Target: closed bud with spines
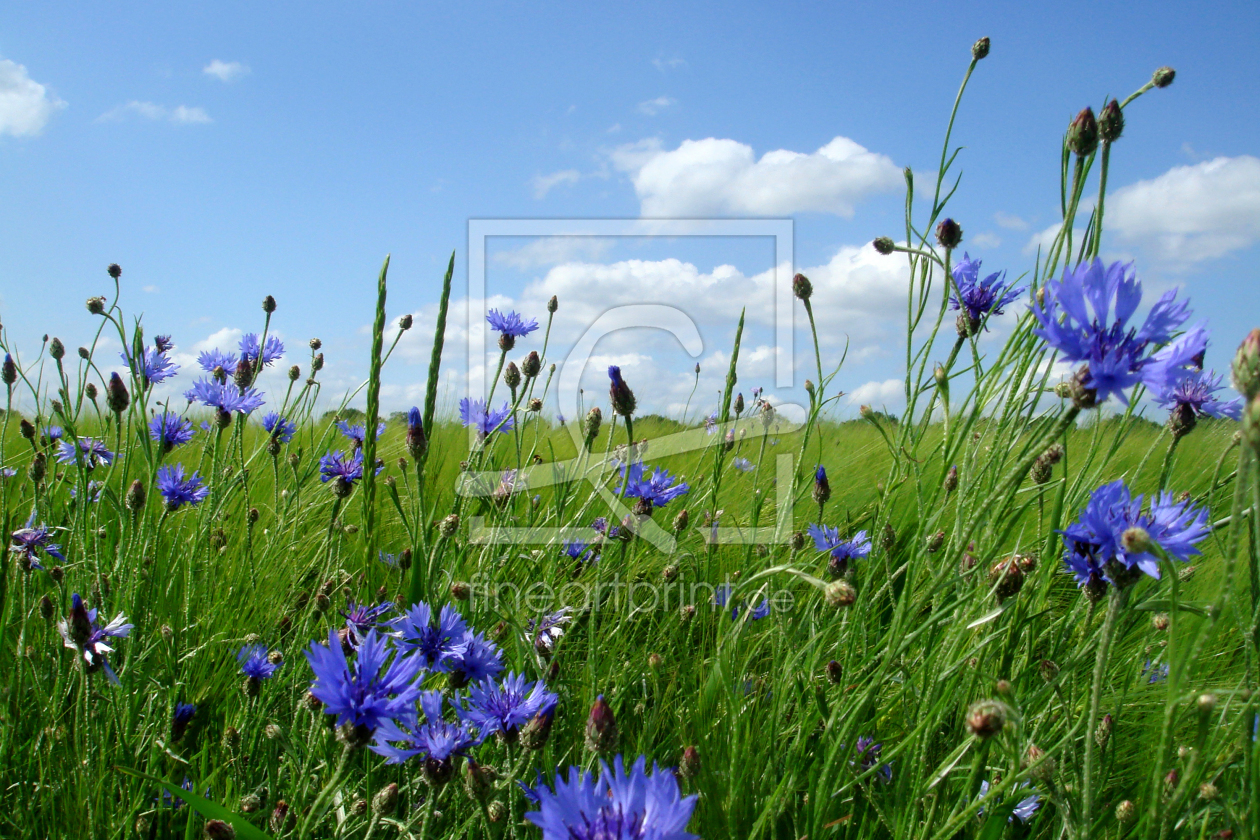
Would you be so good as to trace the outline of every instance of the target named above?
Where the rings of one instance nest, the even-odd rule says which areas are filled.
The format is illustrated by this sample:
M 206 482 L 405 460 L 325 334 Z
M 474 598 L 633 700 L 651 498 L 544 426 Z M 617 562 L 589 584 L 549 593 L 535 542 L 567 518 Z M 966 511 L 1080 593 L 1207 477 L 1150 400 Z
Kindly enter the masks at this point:
M 825 469 L 822 465 L 818 465 L 815 472 L 815 480 L 812 495 L 814 501 L 820 506 L 825 505 L 827 501 L 831 498 L 831 490 Z
M 118 415 L 126 411 L 130 403 L 130 395 L 121 378 L 117 373 L 111 373 L 107 387 L 106 402 L 109 409 Z
M 618 730 L 612 708 L 601 693 L 597 698 L 590 711 L 585 732 L 585 744 L 588 749 L 597 754 L 606 754 L 615 751 L 619 738 Z
M 405 443 L 409 454 L 416 462 L 423 458 L 427 449 L 427 437 L 423 425 L 422 411 L 417 407 L 412 407 L 407 414 L 407 429 Z
M 536 351 L 531 351 L 522 362 L 521 372 L 528 380 L 538 376 L 541 370 L 541 359 Z
M 1176 76 L 1176 72 L 1173 68 L 1166 66 L 1162 66 L 1153 72 L 1152 82 L 1156 88 L 1166 88 L 1172 84 Z
M 857 600 L 857 591 L 847 580 L 841 579 L 828 584 L 824 591 L 824 597 L 827 604 L 834 608 L 844 608 L 852 605 Z
M 932 553 L 936 552 L 943 546 L 945 539 L 945 534 L 943 530 L 939 530 L 928 536 L 925 546 L 928 553 Z
M 1122 824 L 1126 824 L 1133 821 L 1137 814 L 1137 807 L 1132 801 L 1127 799 L 1122 801 L 1116 806 L 1115 815 L 1117 822 Z
M 311 367 L 313 373 L 317 372 L 323 368 L 325 360 L 322 351 L 313 357 Z
M 28 476 L 32 482 L 37 484 L 43 480 L 47 472 L 47 464 L 46 457 L 43 452 L 37 452 L 33 457 L 31 462 L 28 467 Z
M 18 377 L 18 373 L 16 365 L 10 354 L 6 353 L 4 359 L 3 363 L 0 367 L 0 381 L 7 386 L 13 386 L 16 382 Z
M 1086 107 L 1080 111 L 1070 124 L 1067 133 L 1066 142 L 1069 150 L 1081 157 L 1085 157 L 1093 153 L 1097 147 L 1099 135 L 1098 123 L 1091 107 Z
M 842 667 L 838 661 L 833 659 L 829 661 L 825 667 L 825 671 L 828 679 L 832 684 L 841 684 L 843 674 Z
M 812 295 L 812 282 L 804 275 L 798 272 L 793 278 L 792 285 L 794 295 L 803 301 L 808 301 Z
M 1001 560 L 990 569 L 990 584 L 995 586 L 995 594 L 1000 602 L 1017 594 L 1024 584 L 1025 574 L 1019 563 L 1018 554 L 1009 558 Z
M 530 412 L 537 413 L 541 412 L 543 405 L 542 400 L 538 398 L 531 398 L 528 404 L 528 409 Z
M 620 366 L 610 366 L 608 370 L 610 381 L 610 401 L 614 411 L 624 417 L 630 417 L 634 412 L 636 405 L 636 399 L 632 391 L 623 379 Z
M 936 239 L 938 244 L 942 247 L 948 249 L 956 248 L 961 242 L 963 238 L 963 231 L 959 224 L 951 218 L 946 218 L 937 224 L 936 233 Z
M 698 749 L 694 746 L 688 746 L 684 750 L 680 759 L 678 769 L 678 775 L 684 779 L 691 779 L 698 775 L 701 765 L 701 759 Z
M 1007 714 L 1007 707 L 1003 703 L 993 700 L 982 700 L 973 704 L 968 710 L 966 717 L 966 727 L 971 734 L 982 739 L 988 739 L 1002 732 L 1006 724 Z
M 30 441 L 34 440 L 36 433 L 35 427 L 30 421 L 25 418 L 22 418 L 19 423 L 19 430 L 22 437 Z
M 400 317 L 398 324 L 400 331 L 404 332 L 410 330 L 414 323 L 414 317 L 410 312 Z
M 103 296 L 93 296 L 86 299 L 86 307 L 91 314 L 98 315 L 103 315 L 105 311 L 105 306 L 106 298 Z
M 554 715 L 554 707 L 537 712 L 522 728 L 520 734 L 520 744 L 524 749 L 534 751 L 542 749 L 550 737 Z
M 1113 717 L 1108 713 L 1101 718 L 1093 735 L 1096 743 L 1101 748 L 1105 748 L 1114 728 Z
M 237 835 L 235 830 L 229 823 L 216 819 L 211 819 L 206 822 L 203 828 L 203 835 L 206 840 L 235 840 Z
M 262 304 L 262 308 L 265 313 L 270 314 L 276 311 L 277 306 L 275 298 L 269 294 L 264 297 Z
M 371 805 L 373 814 L 383 817 L 393 816 L 397 806 L 399 789 L 397 783 L 391 783 L 378 791 L 373 798 Z
M 1104 106 L 1098 117 L 1098 129 L 1100 138 L 1105 142 L 1110 143 L 1120 138 L 1124 128 L 1124 120 L 1123 113 L 1117 101 L 1113 99 Z
M 585 442 L 588 448 L 598 435 L 602 421 L 602 412 L 598 406 L 595 406 L 590 409 L 583 421 L 583 429 Z
M 457 532 L 459 525 L 459 515 L 452 513 L 447 516 L 440 522 L 439 529 L 439 535 L 445 538 L 450 538 Z
M 948 471 L 943 482 L 943 488 L 946 494 L 950 494 L 956 490 L 958 485 L 958 470 L 956 465 L 952 465 Z
M 521 382 L 521 371 L 514 362 L 508 362 L 503 375 L 503 380 L 505 385 L 514 392 Z
M 65 347 L 59 338 L 54 337 L 51 342 L 49 349 L 50 356 L 56 361 L 60 361 L 65 355 Z
M 688 511 L 685 507 L 676 515 L 673 524 L 674 531 L 677 533 L 684 531 L 687 527 L 689 520 L 689 515 Z
M 990 39 L 986 36 L 979 39 L 972 45 L 971 52 L 974 60 L 978 61 L 987 57 L 990 51 Z
M 268 821 L 268 826 L 272 833 L 278 835 L 292 828 L 296 820 L 296 816 L 292 813 L 289 804 L 283 800 L 279 800 L 276 805 L 271 814 Z
M 292 365 L 289 370 L 288 377 L 290 382 L 297 382 L 301 377 L 301 368 L 297 365 Z
M 744 399 L 742 392 L 737 394 L 733 407 L 737 417 L 744 412 L 745 404 Z
M 889 237 L 883 236 L 875 239 L 872 244 L 875 250 L 882 255 L 891 255 L 895 249 L 895 242 Z
M 147 492 L 145 486 L 141 480 L 137 479 L 132 482 L 125 496 L 125 507 L 134 514 L 139 514 L 143 509 L 146 502 Z
M 558 309 L 558 298 L 554 294 L 549 300 L 546 306 L 548 313 L 554 314 Z
M 1260 393 L 1260 327 L 1251 331 L 1241 343 L 1237 350 L 1231 366 L 1231 376 L 1233 387 L 1248 400 Z

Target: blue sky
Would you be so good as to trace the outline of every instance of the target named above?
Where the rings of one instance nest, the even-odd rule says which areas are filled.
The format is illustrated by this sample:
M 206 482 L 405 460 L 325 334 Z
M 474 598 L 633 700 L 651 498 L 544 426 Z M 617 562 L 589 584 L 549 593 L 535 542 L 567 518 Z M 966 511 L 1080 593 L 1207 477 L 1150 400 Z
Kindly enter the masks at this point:
M 391 252 L 391 316 L 414 311 L 418 323 L 386 373 L 385 407 L 405 408 L 422 390 L 440 273 L 454 249 L 458 281 L 466 277 L 467 222 L 472 218 L 791 217 L 795 222 L 795 269 L 813 272 L 826 354 L 836 358 L 847 337 L 851 355 L 838 384 L 861 401 L 895 405 L 903 263 L 876 258 L 864 244 L 879 234 L 897 235 L 903 199 L 899 169 L 910 165 L 927 188 L 950 107 L 976 37 L 992 37 L 992 53 L 976 70 L 955 131 L 964 181 L 950 210 L 967 232 L 964 247 L 991 268 L 1019 274 L 1033 265 L 1028 243 L 1057 220 L 1058 142 L 1074 112 L 1139 88 L 1161 64 L 1177 68 L 1176 84 L 1136 101 L 1114 152 L 1104 255 L 1136 259 L 1140 276 L 1155 289 L 1181 284 L 1216 336 L 1207 364 L 1221 368 L 1257 315 L 1254 266 L 1260 234 L 1260 49 L 1260 5 L 1219 3 L 1209 16 L 1179 3 L 925 4 L 723 4 L 429 6 L 416 4 L 10 4 L 0 40 L 0 315 L 13 343 L 29 354 L 45 332 L 82 344 L 95 324 L 81 301 L 110 290 L 105 264 L 123 265 L 124 306 L 189 354 L 260 326 L 262 295 L 279 299 L 276 327 L 304 364 L 309 336 L 324 341 L 330 392 L 354 387 L 365 373 L 376 270 Z M 776 260 L 768 241 L 628 239 L 559 242 L 495 241 L 487 261 L 487 305 L 513 306 L 539 318 L 550 293 L 562 294 L 554 346 L 563 352 L 601 307 L 639 300 L 674 304 L 694 317 L 704 341 L 700 401 L 713 402 L 740 305 L 752 313 L 742 385 L 773 384 L 765 278 Z M 602 342 L 595 362 L 621 361 L 646 408 L 678 411 L 690 388 L 695 360 L 670 339 L 634 331 Z M 446 392 L 462 396 L 464 360 L 453 350 Z M 462 349 L 467 302 L 460 300 L 450 339 Z M 781 164 L 780 150 L 800 154 L 791 168 Z

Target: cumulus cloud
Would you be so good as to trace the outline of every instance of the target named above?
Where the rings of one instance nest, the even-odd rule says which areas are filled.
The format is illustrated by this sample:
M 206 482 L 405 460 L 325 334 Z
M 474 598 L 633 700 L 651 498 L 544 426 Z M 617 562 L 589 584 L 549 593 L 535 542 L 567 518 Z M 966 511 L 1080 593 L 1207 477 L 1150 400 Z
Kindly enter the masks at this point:
M 970 242 L 974 247 L 983 248 L 996 248 L 1000 246 L 1002 242 L 1000 237 L 990 231 L 984 231 L 970 237 Z
M 1039 250 L 1045 257 L 1062 227 L 1062 222 L 1058 222 L 1032 235 L 1022 249 L 1023 254 L 1030 256 L 1035 254 Z M 1073 248 L 1078 248 L 1085 235 L 1085 229 L 1073 227 Z M 1089 211 L 1087 209 L 1084 215 L 1087 219 Z
M 531 182 L 534 192 L 534 197 L 540 200 L 546 197 L 550 190 L 561 184 L 572 184 L 578 182 L 581 176 L 577 170 L 568 169 L 545 175 L 535 176 Z
M 1117 190 L 1106 204 L 1105 227 L 1119 234 L 1123 239 L 1150 249 L 1156 257 L 1168 263 L 1182 266 L 1220 257 L 1230 252 L 1249 247 L 1260 239 L 1260 158 L 1245 155 L 1236 157 L 1220 157 L 1197 164 L 1176 167 L 1154 179 L 1141 181 Z
M 667 96 L 662 96 L 639 103 L 638 110 L 645 115 L 652 116 L 676 104 L 677 101 Z
M 869 381 L 859 386 L 847 395 L 847 400 L 852 405 L 869 405 L 878 409 L 898 403 L 904 402 L 904 392 L 905 384 L 903 379 L 888 379 L 881 381 Z
M 569 262 L 598 259 L 614 245 L 614 240 L 602 237 L 586 236 L 552 236 L 537 238 L 518 248 L 492 252 L 491 259 L 496 263 L 510 266 L 522 270 L 527 270 Z
M 856 203 L 872 194 L 894 190 L 902 186 L 902 172 L 884 155 L 873 153 L 846 137 L 837 137 L 814 153 L 772 150 L 757 160 L 751 147 L 731 139 L 685 140 L 677 149 L 665 150 L 659 140 L 651 139 L 619 147 L 610 154 L 614 167 L 628 175 L 641 202 L 641 214 L 650 217 L 681 217 L 787 215 L 800 212 L 829 212 L 851 219 Z
M 176 124 L 206 124 L 213 121 L 201 107 L 190 107 L 182 105 L 170 109 L 152 102 L 132 100 L 103 114 L 97 120 L 101 122 L 119 121 L 133 115 L 152 121 L 164 121 Z
M 66 103 L 49 93 L 46 87 L 30 78 L 25 67 L 7 59 L 0 59 L 0 135 L 7 134 L 17 137 L 34 136 L 41 132 L 55 111 L 65 107 Z
M 675 58 L 665 59 L 659 57 L 653 59 L 652 63 L 659 71 L 664 72 L 671 70 L 679 69 L 687 66 L 687 62 L 684 59 L 676 57 Z
M 1006 229 L 1019 231 L 1023 231 L 1029 228 L 1028 222 L 1018 216 L 999 211 L 993 214 L 993 218 L 996 224 Z
M 235 82 L 252 72 L 245 63 L 235 61 L 227 62 L 215 58 L 203 68 L 203 73 L 226 83 Z

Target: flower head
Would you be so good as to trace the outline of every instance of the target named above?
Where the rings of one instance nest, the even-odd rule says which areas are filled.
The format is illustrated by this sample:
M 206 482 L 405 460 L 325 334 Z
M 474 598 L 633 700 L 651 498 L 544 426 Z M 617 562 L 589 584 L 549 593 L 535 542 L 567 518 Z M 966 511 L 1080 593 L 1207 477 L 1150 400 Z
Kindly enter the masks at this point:
M 43 436 L 47 443 L 57 443 L 62 439 L 64 432 L 61 426 L 54 425 L 50 425 L 43 428 Z
M 965 252 L 963 258 L 952 269 L 952 274 L 957 290 L 950 297 L 950 309 L 964 309 L 968 317 L 977 327 L 987 314 L 1001 315 L 1004 307 L 1017 299 L 1027 287 L 1014 288 L 1006 283 L 1004 273 L 995 272 L 980 280 L 979 276 L 982 261 L 970 259 Z
M 497 646 L 482 634 L 467 630 L 464 634 L 449 663 L 449 671 L 452 676 L 452 684 L 458 686 L 495 679 L 503 670 L 502 658 Z
M 509 404 L 505 401 L 501 409 L 488 411 L 485 401 L 480 400 L 470 401 L 467 397 L 460 400 L 460 418 L 463 426 L 476 428 L 482 438 L 494 431 L 506 432 L 511 430 L 514 425 L 514 418 Z
M 185 504 L 195 505 L 205 499 L 209 492 L 209 488 L 204 486 L 198 473 L 194 471 L 190 476 L 185 477 L 185 471 L 182 464 L 160 466 L 156 473 L 156 486 L 165 501 L 167 509 L 173 512 Z
M 241 664 L 240 672 L 250 679 L 263 680 L 272 677 L 281 663 L 270 661 L 267 648 L 260 644 L 244 645 L 237 654 L 237 659 Z
M 328 646 L 313 641 L 305 654 L 315 676 L 310 689 L 312 695 L 322 702 L 325 713 L 335 715 L 337 724 L 347 724 L 371 732 L 387 721 L 400 719 L 407 720 L 414 712 L 411 708 L 420 696 L 420 689 L 412 682 L 421 669 L 418 659 L 393 652 L 387 637 L 372 629 L 365 634 L 352 662 L 348 659 L 335 630 L 329 631 Z
M 102 669 L 113 684 L 119 684 L 118 678 L 108 663 L 107 655 L 114 650 L 109 643 L 112 638 L 128 637 L 133 625 L 126 622 L 126 617 L 120 613 L 104 627 L 97 622 L 98 609 L 87 609 L 80 596 L 76 592 L 72 597 L 71 613 L 69 617 L 58 622 L 57 626 L 65 647 L 76 651 L 87 664 L 89 672 Z
M 337 427 L 345 437 L 352 441 L 356 445 L 362 445 L 366 437 L 366 425 L 350 425 L 347 421 L 341 420 L 336 423 Z M 377 435 L 378 437 L 384 433 L 386 429 L 386 423 L 380 422 L 377 427 Z
M 357 448 L 351 456 L 341 451 L 331 451 L 320 459 L 320 479 L 322 483 L 335 482 L 334 489 L 339 496 L 348 496 L 355 482 L 363 477 L 363 451 Z
M 1031 790 L 1029 795 L 1016 804 L 1012 812 L 1012 816 L 1008 818 L 1008 823 L 1017 819 L 1022 823 L 1028 822 L 1040 807 L 1040 795 Z M 989 781 L 982 781 L 977 798 L 982 799 L 986 797 L 989 789 Z M 1031 782 L 1025 781 L 1018 788 L 1025 789 L 1030 787 Z M 983 815 L 983 807 L 979 813 Z
M 513 311 L 501 313 L 496 309 L 492 309 L 487 313 L 486 319 L 493 329 L 502 335 L 514 338 L 524 337 L 538 328 L 538 322 L 534 319 L 524 320 L 520 315 Z
M 850 560 L 868 557 L 872 544 L 865 530 L 857 532 L 851 539 L 845 540 L 840 535 L 839 529 L 820 524 L 810 524 L 807 529 L 809 535 L 813 540 L 817 551 L 830 553 L 829 567 L 837 574 L 841 574 L 845 571 Z
M 368 748 L 387 758 L 387 764 L 401 764 L 414 757 L 445 762 L 454 755 L 464 755 L 468 748 L 480 742 L 471 724 L 466 721 L 451 722 L 444 719 L 443 706 L 448 702 L 438 690 L 422 692 L 419 700 L 422 716 L 411 713 L 410 717 L 384 721 L 376 730 L 375 743 Z
M 443 606 L 439 614 L 435 617 L 431 606 L 423 601 L 415 604 L 392 622 L 397 647 L 403 652 L 412 654 L 424 669 L 437 672 L 449 672 L 461 659 L 468 627 L 460 613 L 449 605 Z
M 565 633 L 565 627 L 572 619 L 571 608 L 566 606 L 555 612 L 544 616 L 537 621 L 529 619 L 526 626 L 526 639 L 532 643 L 535 649 L 540 655 L 547 656 L 554 652 L 556 646 Z
M 275 412 L 268 412 L 263 418 L 263 428 L 270 434 L 273 439 L 282 444 L 288 443 L 296 433 L 296 428 L 294 424 L 284 417 Z
M 882 748 L 882 744 L 867 736 L 860 736 L 857 740 L 855 746 L 855 753 L 859 758 L 862 771 L 867 771 L 879 765 L 876 776 L 879 781 L 887 783 L 892 781 L 892 767 L 890 763 L 878 764 Z
M 265 401 L 261 393 L 253 388 L 242 389 L 231 383 L 205 379 L 197 381 L 184 395 L 190 402 L 198 402 L 227 414 L 236 413 L 246 415 L 261 407 Z
M 387 601 L 375 606 L 367 604 L 358 604 L 352 599 L 347 602 L 347 609 L 340 614 L 347 620 L 345 625 L 348 632 L 348 638 L 352 647 L 357 647 L 362 636 L 378 625 L 381 616 L 393 610 L 394 606 L 393 601 Z
M 1117 262 L 1105 267 L 1098 258 L 1064 271 L 1061 280 L 1047 282 L 1045 304 L 1034 304 L 1031 310 L 1041 326 L 1033 331 L 1069 361 L 1084 363 L 1082 385 L 1094 392 L 1098 404 L 1113 394 L 1127 404 L 1124 391 L 1142 382 L 1157 390 L 1172 370 L 1183 367 L 1196 355 L 1204 333 L 1200 327 L 1189 331 L 1154 359 L 1149 351 L 1172 340 L 1174 331 L 1189 318 L 1188 301 L 1175 301 L 1176 291 L 1168 291 L 1154 304 L 1141 326 L 1128 326 L 1141 301 L 1141 285 L 1133 274 L 1131 265 Z
M 1163 492 L 1151 499 L 1147 511 L 1143 512 L 1143 495 L 1134 496 L 1121 479 L 1095 489 L 1078 520 L 1062 532 L 1065 547 L 1064 561 L 1080 585 L 1097 584 L 1103 579 L 1117 584 L 1114 575 L 1121 571 L 1133 574 L 1140 572 L 1159 579 L 1158 557 L 1148 551 L 1126 551 L 1123 538 L 1125 531 L 1135 528 L 1144 530 L 1150 539 L 1172 558 L 1183 561 L 1200 552 L 1194 546 L 1210 533 L 1206 508 L 1194 507 L 1189 500 L 1177 502 L 1171 493 Z
M 732 461 L 732 466 L 736 469 L 743 472 L 751 472 L 754 468 L 752 462 L 745 458 L 741 457 L 737 457 Z
M 1155 402 L 1162 407 L 1174 412 L 1189 410 L 1195 417 L 1206 416 L 1238 420 L 1241 416 L 1243 403 L 1241 397 L 1225 400 L 1218 398 L 1215 393 L 1225 388 L 1222 376 L 1213 371 L 1185 370 L 1181 375 L 1170 377 L 1167 381 L 1159 383 L 1154 394 Z
M 151 439 L 159 445 L 164 452 L 170 452 L 174 447 L 188 443 L 194 436 L 194 428 L 192 422 L 176 414 L 163 409 L 162 413 L 154 415 L 149 422 L 149 432 Z
M 261 365 L 266 368 L 283 357 L 284 351 L 283 343 L 275 335 L 269 335 L 260 348 L 260 340 L 258 335 L 254 333 L 247 333 L 240 340 L 238 345 L 241 355 L 241 359 L 257 367 L 261 355 Z M 235 365 L 235 359 L 231 364 Z
M 229 374 L 235 368 L 238 358 L 235 354 L 215 349 L 201 352 L 198 357 L 198 366 L 207 373 L 214 373 L 217 368 L 221 368 Z
M 53 542 L 52 530 L 44 525 L 36 526 L 36 511 L 32 509 L 31 515 L 24 527 L 12 533 L 10 551 L 19 558 L 19 562 L 28 570 L 42 570 L 43 566 L 38 561 L 39 551 L 64 563 L 65 559 L 59 545 Z
M 597 779 L 570 766 L 567 779 L 557 774 L 551 787 L 539 783 L 534 789 L 538 810 L 526 813 L 525 818 L 542 829 L 543 840 L 699 840 L 685 830 L 696 805 L 697 796 L 682 797 L 674 774 L 653 765 L 651 775 L 645 771 L 646 759 L 640 756 L 628 772 L 620 755 L 614 759 L 612 767 L 601 761 L 601 775 Z
M 89 470 L 101 465 L 110 465 L 115 455 L 107 449 L 104 443 L 93 438 L 81 437 L 78 441 L 77 453 L 74 441 L 63 440 L 58 444 L 56 459 L 61 464 L 75 464 L 80 454 L 83 460 L 83 467 Z
M 159 347 L 144 348 L 134 360 L 125 349 L 120 354 L 122 360 L 128 367 L 133 375 L 148 384 L 157 384 L 175 375 L 180 368 L 166 356 L 166 350 Z
M 538 713 L 552 709 L 558 701 L 558 696 L 547 690 L 542 681 L 527 683 L 523 674 L 510 673 L 500 685 L 488 680 L 473 685 L 470 690 L 467 707 L 460 710 L 462 719 L 476 726 L 483 739 L 492 733 L 500 733 L 506 737 L 514 737 L 520 728 Z
M 622 468 L 623 485 L 617 489 L 617 493 L 628 498 L 639 498 L 651 503 L 652 507 L 663 507 L 680 496 L 689 492 L 689 485 L 679 482 L 664 469 L 655 466 L 650 476 L 644 477 L 644 465 L 641 462 Z

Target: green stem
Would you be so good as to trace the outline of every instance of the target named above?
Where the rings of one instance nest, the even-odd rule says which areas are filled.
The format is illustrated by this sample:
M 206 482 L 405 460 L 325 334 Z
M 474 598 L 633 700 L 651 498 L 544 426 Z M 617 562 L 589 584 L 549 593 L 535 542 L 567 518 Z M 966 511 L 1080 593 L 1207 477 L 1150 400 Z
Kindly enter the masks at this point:
M 1092 682 L 1090 699 L 1088 725 L 1085 734 L 1085 751 L 1083 772 L 1081 840 L 1089 840 L 1092 832 L 1092 815 L 1095 792 L 1093 786 L 1093 755 L 1096 744 L 1095 734 L 1098 722 L 1104 678 L 1117 619 L 1126 599 L 1126 591 L 1112 587 L 1109 593 L 1108 607 L 1102 628 Z

